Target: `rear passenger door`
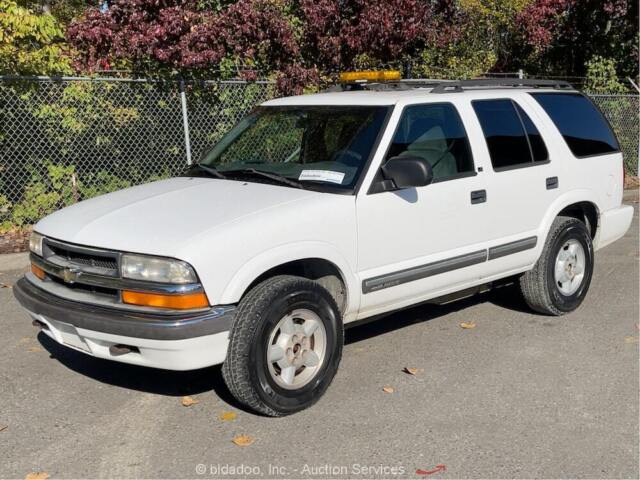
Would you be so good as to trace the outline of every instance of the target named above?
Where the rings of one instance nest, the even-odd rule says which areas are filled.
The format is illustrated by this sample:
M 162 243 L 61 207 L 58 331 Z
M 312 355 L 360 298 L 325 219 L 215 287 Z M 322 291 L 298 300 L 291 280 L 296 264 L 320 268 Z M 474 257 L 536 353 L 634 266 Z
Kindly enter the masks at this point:
M 538 238 L 538 229 L 551 202 L 556 198 L 560 180 L 559 159 L 551 158 L 541 131 L 544 127 L 527 101 L 533 100 L 524 97 L 520 99 L 502 98 L 475 100 L 471 102 L 485 140 L 485 145 L 479 148 L 488 158 L 487 164 L 493 170 L 487 177 L 487 206 L 491 215 L 491 222 L 487 225 L 490 240 L 486 276 L 514 271 L 535 262 L 535 246 L 544 239 Z

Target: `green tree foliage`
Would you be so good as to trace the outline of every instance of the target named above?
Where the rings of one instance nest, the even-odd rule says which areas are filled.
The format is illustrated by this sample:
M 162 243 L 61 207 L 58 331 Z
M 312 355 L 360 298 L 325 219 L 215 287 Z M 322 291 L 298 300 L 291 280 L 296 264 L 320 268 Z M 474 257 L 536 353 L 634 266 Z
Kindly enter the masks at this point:
M 85 9 L 89 6 L 95 6 L 99 4 L 99 0 L 15 0 L 18 5 L 36 12 L 45 13 L 50 13 L 55 17 L 64 25 L 68 24 L 72 19 L 82 14 Z
M 63 29 L 55 17 L 48 13 L 36 13 L 26 8 L 20 6 L 12 0 L 0 0 L 0 74 L 42 74 L 47 75 L 71 72 L 70 62 L 66 54 Z
M 531 0 L 517 17 L 516 27 L 498 65 L 499 67 L 510 69 L 524 67 L 528 72 L 545 75 L 585 76 L 587 62 L 597 55 L 614 60 L 617 73 L 622 76 L 638 76 L 638 0 Z
M 616 72 L 615 61 L 609 58 L 604 58 L 600 56 L 594 56 L 586 65 L 587 70 L 586 75 L 586 79 L 584 89 L 591 93 L 625 93 L 627 89 L 619 80 Z
M 39 219 L 55 210 L 71 204 L 79 199 L 74 166 L 64 166 L 49 164 L 46 167 L 47 174 L 45 178 L 35 176 L 25 191 L 23 200 L 14 206 L 11 221 L 16 226 L 21 226 L 25 224 L 35 223 Z

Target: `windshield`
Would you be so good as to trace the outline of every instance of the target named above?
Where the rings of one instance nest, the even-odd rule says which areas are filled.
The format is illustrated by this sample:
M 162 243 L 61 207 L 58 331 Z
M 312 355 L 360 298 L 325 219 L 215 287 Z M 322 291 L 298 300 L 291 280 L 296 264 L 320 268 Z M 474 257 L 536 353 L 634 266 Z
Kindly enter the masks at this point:
M 319 185 L 350 189 L 354 187 L 366 164 L 385 120 L 388 107 L 366 106 L 301 106 L 297 107 L 260 107 L 234 127 L 216 146 L 202 157 L 201 164 L 215 169 L 227 178 L 234 178 L 233 174 L 248 174 L 253 170 L 291 179 L 304 185 Z M 252 174 L 250 180 L 265 181 L 265 176 Z

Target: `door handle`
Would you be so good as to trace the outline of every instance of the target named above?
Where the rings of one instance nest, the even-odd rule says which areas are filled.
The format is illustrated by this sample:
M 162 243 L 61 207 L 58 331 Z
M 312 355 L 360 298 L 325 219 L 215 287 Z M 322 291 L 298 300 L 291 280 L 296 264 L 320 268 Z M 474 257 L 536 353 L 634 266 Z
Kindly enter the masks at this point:
M 482 203 L 486 202 L 487 197 L 486 190 L 479 190 L 475 191 L 472 191 L 470 195 L 471 203 L 471 204 L 475 204 Z
M 550 177 L 546 178 L 546 189 L 551 190 L 549 189 L 554 189 L 559 187 L 559 180 L 557 176 L 553 177 Z

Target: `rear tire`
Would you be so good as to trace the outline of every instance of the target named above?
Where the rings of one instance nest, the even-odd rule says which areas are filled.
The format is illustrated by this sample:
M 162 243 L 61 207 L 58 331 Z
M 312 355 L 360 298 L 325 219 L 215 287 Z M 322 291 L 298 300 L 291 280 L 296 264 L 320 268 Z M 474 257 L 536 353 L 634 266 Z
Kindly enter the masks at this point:
M 241 301 L 233 322 L 227 356 L 222 369 L 223 377 L 232 395 L 242 404 L 266 416 L 281 416 L 291 414 L 309 407 L 315 403 L 327 389 L 337 370 L 341 357 L 343 342 L 343 327 L 339 309 L 330 293 L 316 282 L 304 278 L 292 276 L 275 276 L 257 285 Z
M 520 287 L 524 298 L 529 307 L 542 314 L 557 316 L 566 314 L 576 309 L 583 301 L 588 291 L 593 273 L 594 259 L 593 247 L 590 234 L 585 224 L 575 218 L 559 216 L 554 220 L 541 255 L 533 269 L 522 275 L 520 279 Z

